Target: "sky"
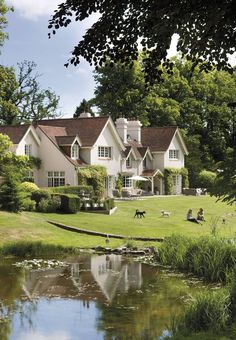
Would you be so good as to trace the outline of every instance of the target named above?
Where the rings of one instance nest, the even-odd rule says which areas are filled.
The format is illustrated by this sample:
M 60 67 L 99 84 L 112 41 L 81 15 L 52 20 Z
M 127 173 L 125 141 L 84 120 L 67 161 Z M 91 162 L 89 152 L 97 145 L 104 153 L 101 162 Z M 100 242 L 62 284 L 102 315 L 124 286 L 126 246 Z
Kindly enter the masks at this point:
M 60 97 L 59 110 L 64 117 L 72 117 L 76 108 L 84 98 L 87 100 L 93 98 L 95 83 L 93 79 L 93 70 L 87 62 L 82 60 L 80 65 L 76 67 L 70 65 L 67 69 L 64 65 L 70 57 L 70 53 L 73 48 L 81 38 L 85 31 L 95 19 L 91 18 L 82 23 L 74 23 L 65 29 L 61 28 L 51 39 L 48 39 L 48 21 L 53 13 L 57 6 L 63 0 L 6 0 L 7 5 L 14 6 L 14 12 L 8 14 L 8 24 L 6 30 L 10 38 L 5 42 L 0 55 L 0 64 L 7 66 L 17 66 L 17 63 L 26 60 L 34 61 L 37 65 L 37 71 L 40 75 L 39 82 L 43 89 L 49 88 L 55 92 Z

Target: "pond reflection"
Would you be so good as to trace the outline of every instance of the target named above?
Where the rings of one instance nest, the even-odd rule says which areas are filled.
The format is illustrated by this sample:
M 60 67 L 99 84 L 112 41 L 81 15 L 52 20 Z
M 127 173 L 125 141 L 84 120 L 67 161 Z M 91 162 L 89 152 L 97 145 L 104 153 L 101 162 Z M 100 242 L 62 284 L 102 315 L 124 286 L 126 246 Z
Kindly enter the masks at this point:
M 130 258 L 124 258 L 119 255 L 82 255 L 75 257 L 63 259 L 64 265 L 53 268 L 48 266 L 43 269 L 30 269 L 15 267 L 10 260 L 0 263 L 0 319 L 7 315 L 9 322 L 0 322 L 0 339 L 7 340 L 37 340 L 120 339 L 158 339 L 170 324 L 171 316 L 180 312 L 186 297 L 201 288 L 200 284 L 189 285 L 187 281 L 177 275 L 170 275 L 158 268 L 137 262 Z

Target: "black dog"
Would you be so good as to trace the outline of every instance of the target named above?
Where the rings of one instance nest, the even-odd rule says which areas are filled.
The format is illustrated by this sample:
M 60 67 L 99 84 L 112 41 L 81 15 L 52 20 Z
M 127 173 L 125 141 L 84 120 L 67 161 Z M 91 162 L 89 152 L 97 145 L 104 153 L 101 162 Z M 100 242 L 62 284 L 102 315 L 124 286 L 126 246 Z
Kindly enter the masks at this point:
M 145 213 L 147 212 L 143 211 L 139 211 L 137 208 L 134 216 L 135 219 L 135 217 L 140 218 L 145 217 Z

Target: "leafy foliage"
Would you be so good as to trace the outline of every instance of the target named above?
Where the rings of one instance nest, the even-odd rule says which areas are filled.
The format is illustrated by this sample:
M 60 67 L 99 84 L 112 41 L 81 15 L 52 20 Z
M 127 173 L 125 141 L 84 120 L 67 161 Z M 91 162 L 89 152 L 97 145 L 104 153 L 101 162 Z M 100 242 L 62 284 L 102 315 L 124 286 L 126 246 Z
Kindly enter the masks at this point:
M 164 175 L 165 191 L 167 195 L 173 194 L 173 185 L 174 187 L 173 175 L 182 175 L 182 188 L 184 188 L 188 187 L 188 170 L 185 168 L 174 168 L 166 167 L 164 170 Z
M 100 198 L 104 195 L 105 189 L 105 179 L 107 176 L 107 171 L 105 167 L 98 165 L 90 165 L 92 166 L 88 166 L 85 168 L 80 168 L 79 172 L 78 173 L 78 177 L 79 183 L 84 184 L 90 185 L 93 187 L 95 195 Z
M 3 44 L 5 40 L 8 36 L 8 34 L 3 30 L 6 28 L 7 24 L 7 20 L 6 15 L 8 12 L 13 10 L 12 7 L 8 7 L 5 2 L 5 0 L 0 0 L 0 47 L 4 45 Z
M 192 0 L 186 1 L 181 0 L 171 1 L 162 0 L 156 1 L 136 0 L 104 1 L 85 0 L 87 1 L 67 0 L 60 4 L 49 21 L 49 27 L 54 35 L 57 29 L 68 26 L 73 21 L 82 21 L 95 12 L 100 14 L 96 22 L 88 29 L 80 42 L 74 48 L 71 59 L 66 65 L 70 63 L 76 65 L 80 62 L 81 57 L 85 58 L 90 64 L 94 64 L 96 67 L 101 66 L 106 62 L 113 63 L 120 61 L 129 65 L 138 58 L 139 40 L 141 47 L 146 53 L 144 61 L 144 68 L 146 72 L 148 81 L 158 78 L 163 73 L 157 68 L 163 59 L 170 73 L 174 64 L 167 59 L 167 51 L 170 46 L 173 34 L 179 34 L 177 49 L 197 63 L 200 58 L 206 62 L 201 65 L 203 69 L 209 70 L 209 64 L 217 64 L 221 68 L 232 70 L 228 62 L 228 54 L 232 54 L 235 50 L 235 2 L 225 0 L 221 1 L 207 2 L 202 0 L 196 1 Z
M 93 117 L 94 115 L 94 113 L 91 107 L 93 105 L 89 102 L 91 101 L 86 101 L 84 98 L 78 107 L 77 105 L 75 112 L 73 116 L 74 118 L 78 118 L 80 115 L 80 114 L 85 112 L 86 113 L 90 113 Z
M 216 173 L 211 171 L 202 170 L 199 174 L 199 183 L 200 187 L 210 189 L 214 183 L 216 177 Z
M 212 195 L 213 195 L 219 198 L 218 199 L 228 203 L 228 204 L 232 204 L 236 202 L 236 150 L 235 148 L 233 149 L 228 149 L 226 155 L 225 160 L 219 163 L 219 166 L 218 173 L 213 186 L 210 191 Z
M 25 61 L 18 64 L 18 75 L 13 67 L 0 66 L 0 123 L 2 124 L 13 125 L 18 123 L 36 121 L 45 118 L 54 118 L 58 115 L 55 114 L 59 101 L 59 97 L 54 92 L 49 89 L 41 89 L 38 79 L 40 75 L 35 73 L 36 65 L 33 61 Z

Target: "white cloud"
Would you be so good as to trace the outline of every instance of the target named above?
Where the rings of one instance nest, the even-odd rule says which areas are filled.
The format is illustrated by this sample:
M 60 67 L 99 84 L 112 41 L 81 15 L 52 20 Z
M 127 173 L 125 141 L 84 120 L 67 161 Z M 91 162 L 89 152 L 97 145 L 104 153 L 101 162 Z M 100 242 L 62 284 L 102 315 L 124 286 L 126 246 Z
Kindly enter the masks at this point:
M 37 0 L 6 0 L 7 4 L 13 6 L 15 10 L 19 12 L 20 15 L 30 20 L 36 20 L 41 17 L 43 16 L 47 16 L 48 17 L 53 14 L 53 12 L 57 7 L 58 4 L 62 3 L 62 0 Z

